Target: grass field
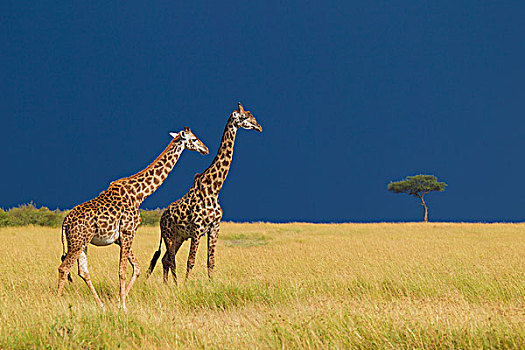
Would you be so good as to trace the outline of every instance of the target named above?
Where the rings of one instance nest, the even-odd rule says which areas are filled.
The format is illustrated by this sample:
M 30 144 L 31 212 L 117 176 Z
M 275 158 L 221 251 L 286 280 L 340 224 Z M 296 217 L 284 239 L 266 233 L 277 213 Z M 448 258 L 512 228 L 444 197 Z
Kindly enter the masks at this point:
M 68 284 L 61 300 L 55 296 L 59 258 L 61 254 L 60 230 L 40 227 L 0 228 L 0 348 L 335 348 L 525 348 L 525 224 L 453 224 L 441 223 L 419 224 L 244 224 L 222 223 L 219 240 L 215 281 L 208 281 L 206 273 L 206 244 L 203 238 L 193 274 L 189 281 L 176 286 L 162 284 L 162 266 L 160 262 L 149 281 L 141 276 L 130 293 L 127 303 L 129 311 L 126 315 L 117 308 L 118 278 L 118 247 L 90 247 L 88 253 L 92 279 L 106 306 L 105 313 L 98 308 L 84 282 L 74 273 L 74 284 Z M 158 227 L 141 227 L 136 236 L 133 247 L 144 272 L 159 242 Z M 185 243 L 178 255 L 178 275 L 183 277 L 189 244 Z

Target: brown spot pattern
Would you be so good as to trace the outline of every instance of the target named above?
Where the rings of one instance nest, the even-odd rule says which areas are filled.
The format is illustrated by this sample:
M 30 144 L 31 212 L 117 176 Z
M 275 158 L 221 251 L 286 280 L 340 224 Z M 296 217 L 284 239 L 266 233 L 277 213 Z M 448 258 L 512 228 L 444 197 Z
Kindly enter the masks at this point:
M 103 306 L 101 301 L 91 281 L 87 265 L 87 247 L 89 243 L 100 245 L 118 244 L 121 250 L 119 267 L 120 287 L 120 302 L 123 309 L 125 309 L 125 299 L 135 280 L 140 275 L 140 268 L 137 263 L 131 248 L 135 232 L 141 221 L 139 213 L 139 207 L 143 200 L 157 189 L 167 177 L 184 149 L 199 150 L 198 145 L 206 146 L 192 134 L 191 143 L 189 141 L 183 142 L 179 136 L 174 138 L 162 153 L 147 167 L 135 175 L 112 182 L 108 188 L 97 197 L 75 207 L 70 211 L 64 220 L 62 227 L 62 233 L 67 243 L 67 254 L 64 254 L 63 261 L 59 268 L 58 296 L 62 295 L 65 281 L 74 263 L 78 260 L 79 274 L 88 286 L 99 305 Z M 126 288 L 125 285 L 127 260 L 133 266 L 133 274 Z
M 208 274 L 211 279 L 215 264 L 215 247 L 219 232 L 219 226 L 223 213 L 218 198 L 220 190 L 228 174 L 231 163 L 236 133 L 239 127 L 250 129 L 260 129 L 259 125 L 249 111 L 244 112 L 241 105 L 238 111 L 234 111 L 230 116 L 226 125 L 218 152 L 211 165 L 201 174 L 195 177 L 193 184 L 187 193 L 181 198 L 169 205 L 162 215 L 160 220 L 161 242 L 164 241 L 167 250 L 162 259 L 164 282 L 168 281 L 170 270 L 176 283 L 177 279 L 176 272 L 176 255 L 183 242 L 189 239 L 191 240 L 190 251 L 187 262 L 186 273 L 186 278 L 188 278 L 194 265 L 200 238 L 206 234 L 208 235 Z M 154 254 L 148 273 L 152 272 L 156 262 L 156 258 Z M 160 254 L 160 246 L 156 255 Z

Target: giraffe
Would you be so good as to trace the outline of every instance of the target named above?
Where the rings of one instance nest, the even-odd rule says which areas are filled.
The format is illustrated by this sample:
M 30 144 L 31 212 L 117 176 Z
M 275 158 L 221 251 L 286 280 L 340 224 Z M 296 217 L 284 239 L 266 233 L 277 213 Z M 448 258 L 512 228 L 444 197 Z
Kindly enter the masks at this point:
M 106 246 L 114 243 L 120 246 L 120 261 L 119 265 L 120 291 L 119 305 L 126 312 L 126 297 L 141 271 L 131 248 L 132 242 L 137 228 L 140 223 L 139 206 L 146 197 L 150 195 L 161 185 L 173 168 L 184 149 L 197 151 L 203 154 L 209 154 L 208 148 L 187 127 L 178 133 L 169 133 L 173 138 L 163 152 L 146 168 L 134 175 L 114 181 L 99 196 L 73 208 L 64 220 L 62 227 L 62 244 L 63 248 L 62 263 L 59 268 L 58 297 L 62 295 L 66 277 L 71 281 L 69 273 L 75 261 L 78 261 L 78 274 L 86 283 L 100 307 L 105 308 L 92 283 L 88 269 L 87 250 L 88 243 L 98 246 Z M 125 284 L 126 274 L 126 266 L 128 259 L 133 269 L 133 274 L 126 288 Z M 65 254 L 64 235 L 67 241 L 67 252 Z
M 167 284 L 170 268 L 176 284 L 177 280 L 175 256 L 180 247 L 185 240 L 191 239 L 190 251 L 187 263 L 186 279 L 188 279 L 194 264 L 200 238 L 208 233 L 208 275 L 211 280 L 215 263 L 215 247 L 218 237 L 220 221 L 222 217 L 222 210 L 218 201 L 219 193 L 228 173 L 232 159 L 235 138 L 238 128 L 253 129 L 261 132 L 262 128 L 250 112 L 244 110 L 242 105 L 238 102 L 238 109 L 232 112 L 227 122 L 217 154 L 210 166 L 202 173 L 196 175 L 192 186 L 183 197 L 169 205 L 162 215 L 160 221 L 161 235 L 159 247 L 151 260 L 147 275 L 151 274 L 161 253 L 162 242 L 163 238 L 167 249 L 162 260 L 164 272 L 163 279 Z

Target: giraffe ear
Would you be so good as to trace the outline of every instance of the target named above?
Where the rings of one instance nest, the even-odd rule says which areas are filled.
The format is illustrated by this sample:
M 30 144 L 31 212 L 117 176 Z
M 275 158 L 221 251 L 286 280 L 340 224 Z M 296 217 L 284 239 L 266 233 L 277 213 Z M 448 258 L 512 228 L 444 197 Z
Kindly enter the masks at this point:
M 175 137 L 180 136 L 181 133 L 179 132 L 180 133 L 170 132 L 170 134 L 173 138 L 177 138 Z

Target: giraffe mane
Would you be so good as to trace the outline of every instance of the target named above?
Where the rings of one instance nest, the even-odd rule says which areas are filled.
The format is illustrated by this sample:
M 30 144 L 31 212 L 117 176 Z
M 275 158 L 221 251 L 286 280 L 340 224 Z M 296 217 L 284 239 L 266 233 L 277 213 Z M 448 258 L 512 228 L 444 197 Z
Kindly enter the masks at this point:
M 117 180 L 114 182 L 120 181 L 129 180 L 139 176 L 143 174 L 152 168 L 157 162 L 160 159 L 171 149 L 173 143 L 181 139 L 180 135 L 176 135 L 171 141 L 161 154 L 157 156 L 157 158 L 152 162 L 144 169 L 137 173 L 128 177 L 123 178 L 119 180 Z

